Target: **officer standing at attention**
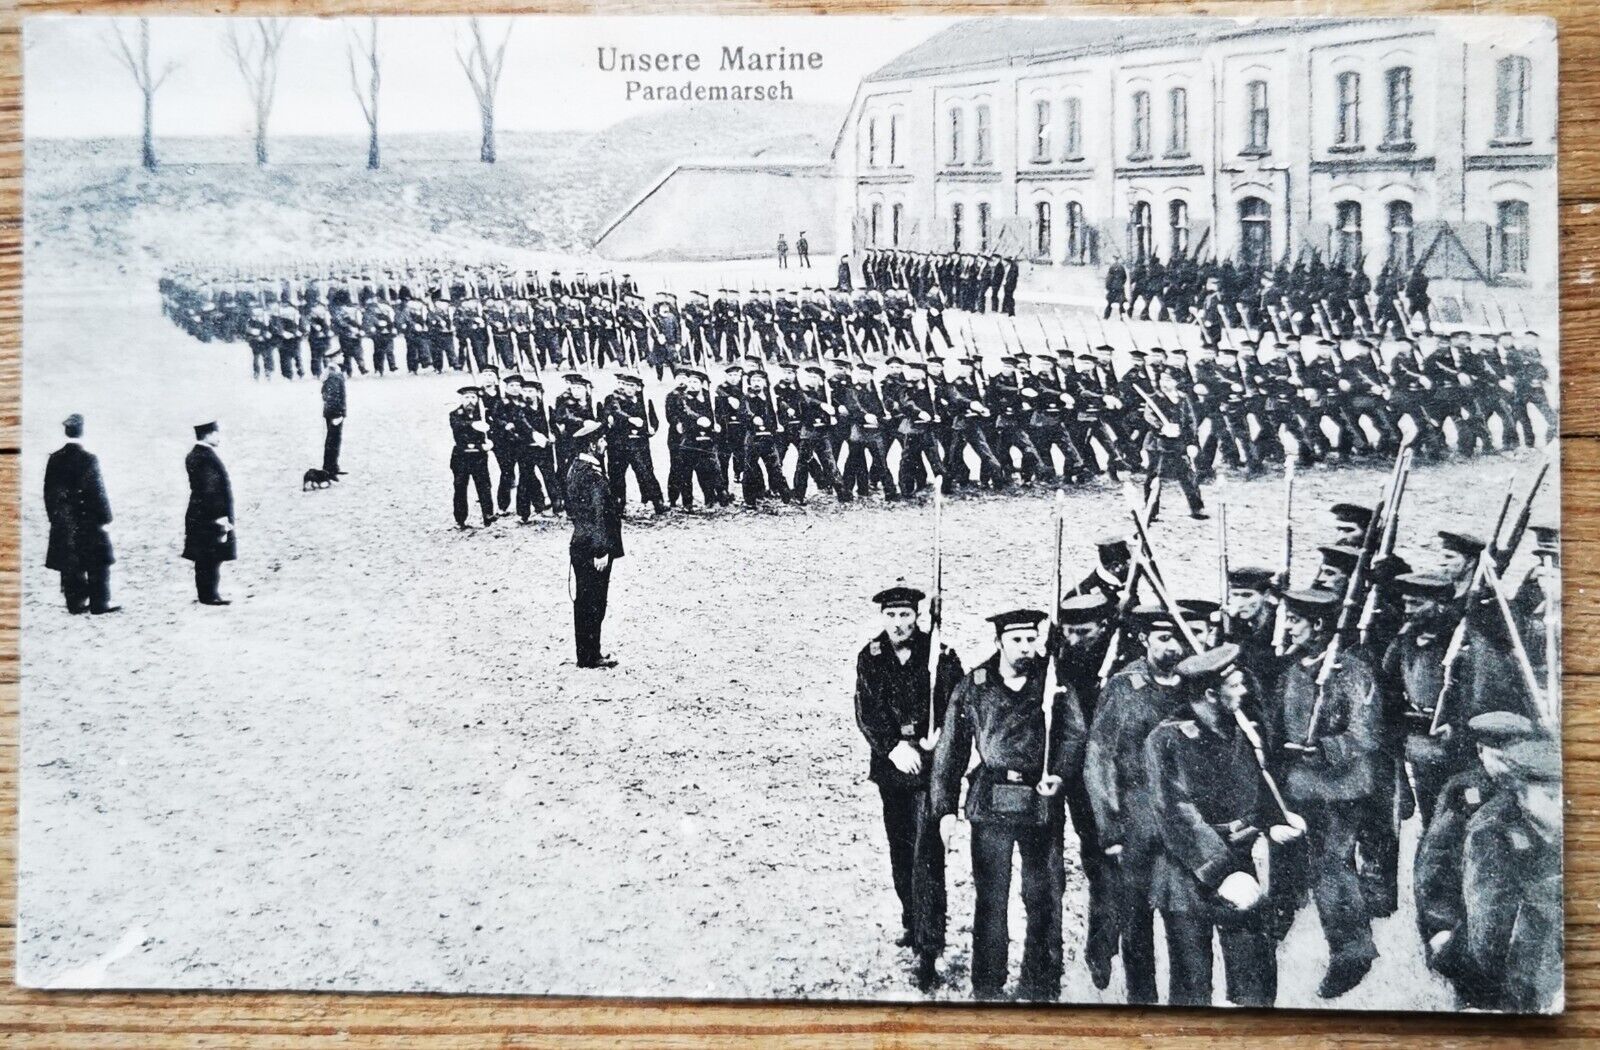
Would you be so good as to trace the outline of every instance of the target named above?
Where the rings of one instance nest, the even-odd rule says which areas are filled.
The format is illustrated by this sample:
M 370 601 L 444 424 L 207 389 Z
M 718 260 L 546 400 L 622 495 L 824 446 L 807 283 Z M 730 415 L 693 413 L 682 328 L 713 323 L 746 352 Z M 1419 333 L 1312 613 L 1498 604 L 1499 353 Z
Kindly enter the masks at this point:
M 605 453 L 603 425 L 595 420 L 584 420 L 572 435 L 575 454 L 565 478 L 566 508 L 573 525 L 569 554 L 574 583 L 574 625 L 577 666 L 584 668 L 609 669 L 618 662 L 601 651 L 601 633 L 607 606 L 611 570 L 615 559 L 624 555 L 621 537 L 621 509 L 601 464 Z
M 893 586 L 878 593 L 872 600 L 879 606 L 883 630 L 859 651 L 856 667 L 855 711 L 858 725 L 870 748 L 869 779 L 878 786 L 894 886 L 901 903 L 902 932 L 897 943 L 916 952 L 915 985 L 923 991 L 933 986 L 935 961 L 945 946 L 946 909 L 944 852 L 931 804 L 929 782 L 933 767 L 932 734 L 943 723 L 950 695 L 963 675 L 958 656 L 942 645 L 937 660 L 937 686 L 930 697 L 931 636 L 918 625 L 918 607 L 927 595 L 913 587 Z
M 220 597 L 218 591 L 221 563 L 236 559 L 233 500 L 229 475 L 216 450 L 221 438 L 220 425 L 214 421 L 194 426 L 196 442 L 186 457 L 185 464 L 190 486 L 190 497 L 185 516 L 185 543 L 182 556 L 193 562 L 198 602 L 205 605 L 224 606 L 231 601 Z
M 487 455 L 494 444 L 489 437 L 490 423 L 480 404 L 478 387 L 467 385 L 457 389 L 462 401 L 449 415 L 453 444 L 450 465 L 454 481 L 453 511 L 458 530 L 467 528 L 467 487 L 469 479 L 475 487 L 483 523 L 488 526 L 494 519 Z
M 1085 735 L 1080 706 L 1070 688 L 1059 688 L 1046 709 L 1044 694 L 1048 669 L 1041 655 L 1043 612 L 1023 609 L 991 616 L 997 638 L 997 652 L 962 679 L 953 694 L 934 757 L 932 804 L 944 844 L 949 847 L 956 829 L 960 782 L 975 749 L 980 759 L 970 775 L 965 812 L 971 827 L 971 851 L 976 899 L 973 926 L 972 975 L 974 999 L 1000 998 L 1007 974 L 1009 894 L 1014 851 L 1020 854 L 1026 929 L 1018 999 L 1053 1000 L 1059 997 L 1062 962 L 1065 796 L 1059 787 L 1078 773 Z
M 322 378 L 321 394 L 325 427 L 325 438 L 323 456 L 323 470 L 335 479 L 344 473 L 340 468 L 339 459 L 342 446 L 342 430 L 347 408 L 347 386 L 343 371 L 330 366 Z
M 47 568 L 58 571 L 68 611 L 73 614 L 89 612 L 96 615 L 117 612 L 121 607 L 109 604 L 109 572 L 115 556 L 105 528 L 113 520 L 97 457 L 81 445 L 85 422 L 80 414 L 72 414 L 62 423 L 67 442 L 48 457 L 44 480 L 44 499 L 50 527 L 46 563 Z

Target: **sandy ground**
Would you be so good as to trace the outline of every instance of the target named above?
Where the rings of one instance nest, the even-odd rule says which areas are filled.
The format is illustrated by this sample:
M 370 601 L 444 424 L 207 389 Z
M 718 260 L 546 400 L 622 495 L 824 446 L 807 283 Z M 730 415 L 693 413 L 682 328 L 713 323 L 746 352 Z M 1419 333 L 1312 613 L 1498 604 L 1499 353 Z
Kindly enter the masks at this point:
M 580 672 L 572 663 L 564 522 L 456 533 L 449 513 L 448 427 L 454 377 L 359 379 L 352 384 L 342 485 L 302 494 L 299 474 L 320 460 L 320 405 L 314 383 L 250 384 L 245 349 L 194 344 L 164 322 L 146 284 L 83 295 L 32 284 L 26 294 L 22 761 L 18 978 L 23 985 L 351 989 L 738 997 L 911 998 L 876 801 L 850 706 L 854 653 L 873 631 L 870 595 L 889 580 L 925 574 L 932 516 L 927 506 L 857 506 L 629 522 L 605 637 L 623 665 L 612 673 Z M 1047 597 L 1050 499 L 1043 494 L 953 500 L 946 512 L 947 637 L 970 666 L 989 653 L 988 613 Z M 85 412 L 117 516 L 116 618 L 69 618 L 43 562 L 42 470 L 66 412 Z M 181 547 L 189 425 L 220 417 L 239 511 L 240 560 L 224 570 L 225 611 L 196 606 Z M 1402 552 L 1447 523 L 1483 529 L 1508 475 L 1537 458 L 1527 453 L 1417 470 L 1408 497 Z M 1376 927 L 1383 959 L 1340 1007 L 1450 1009 L 1449 992 L 1420 965 L 1408 893 L 1400 913 Z M 1280 482 L 1221 480 L 1207 498 L 1229 503 L 1233 560 L 1271 560 L 1279 548 Z M 1305 473 L 1298 488 L 1300 577 L 1331 526 L 1317 511 L 1339 497 L 1371 500 L 1384 482 L 1381 467 Z M 1213 525 L 1177 518 L 1155 529 L 1178 591 L 1214 594 Z M 1093 537 L 1126 518 L 1117 490 L 1102 482 L 1070 495 L 1069 576 L 1090 565 Z M 1284 944 L 1281 1004 L 1312 1006 L 1327 950 L 1309 910 Z M 950 861 L 952 917 L 945 998 L 966 995 L 972 892 L 964 837 Z M 1069 848 L 1066 1000 L 1118 1002 L 1122 984 L 1096 993 L 1080 961 L 1085 890 Z

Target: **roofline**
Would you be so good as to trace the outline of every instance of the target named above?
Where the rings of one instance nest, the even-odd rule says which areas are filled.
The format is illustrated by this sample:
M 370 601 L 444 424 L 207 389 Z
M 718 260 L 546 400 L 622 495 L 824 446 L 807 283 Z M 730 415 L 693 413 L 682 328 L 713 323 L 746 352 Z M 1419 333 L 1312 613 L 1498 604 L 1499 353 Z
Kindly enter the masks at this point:
M 916 80 L 959 72 L 1016 68 L 1075 58 L 1148 50 L 1180 43 L 1191 43 L 1208 33 L 1206 29 L 1191 29 L 1179 34 L 1157 38 L 1142 38 L 1124 42 L 1102 43 L 990 59 L 956 62 L 898 74 L 883 75 L 882 68 L 862 78 L 862 83 L 890 83 Z M 1187 17 L 1219 22 L 1234 22 L 1242 24 L 1210 34 L 1210 39 L 1221 40 L 1278 32 L 1304 33 L 1312 30 L 1374 20 L 1370 18 L 1313 16 L 1260 16 L 1253 18 L 1213 15 L 1192 15 Z M 1168 16 L 1128 15 L 1118 19 L 1107 16 L 1064 16 L 1088 20 L 1156 21 Z M 1415 21 L 1419 16 L 1396 16 L 1385 21 Z M 993 15 L 988 18 L 1029 18 L 1025 15 Z M 1269 17 L 1273 19 L 1270 25 L 1253 24 Z
M 717 172 L 741 172 L 764 171 L 789 177 L 824 175 L 831 178 L 833 169 L 832 161 L 767 161 L 732 159 L 677 162 L 669 166 L 612 219 L 601 232 L 592 239 L 589 247 L 596 248 L 618 227 L 662 188 L 672 178 L 683 171 Z

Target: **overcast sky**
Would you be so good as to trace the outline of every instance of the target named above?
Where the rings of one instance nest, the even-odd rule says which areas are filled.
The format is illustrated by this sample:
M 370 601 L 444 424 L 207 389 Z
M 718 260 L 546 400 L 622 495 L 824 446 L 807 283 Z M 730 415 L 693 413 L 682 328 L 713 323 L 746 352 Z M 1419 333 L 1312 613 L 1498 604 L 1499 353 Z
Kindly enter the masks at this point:
M 651 104 L 625 101 L 625 80 L 678 84 L 690 77 L 708 84 L 763 83 L 786 77 L 798 102 L 847 105 L 861 77 L 955 20 L 943 18 L 818 17 L 524 17 L 482 20 L 492 41 L 513 24 L 497 109 L 498 127 L 523 130 L 598 128 L 649 110 Z M 109 47 L 113 18 L 35 18 L 25 20 L 25 131 L 27 135 L 75 137 L 138 135 L 141 97 Z M 383 65 L 380 122 L 382 132 L 477 131 L 477 114 L 470 87 L 455 58 L 454 45 L 466 32 L 467 18 L 380 18 L 379 35 Z M 226 19 L 216 18 L 152 19 L 152 66 L 174 59 L 181 64 L 156 99 L 155 131 L 159 135 L 249 135 L 251 123 L 244 86 L 225 47 Z M 350 86 L 345 49 L 351 25 L 365 29 L 367 19 L 294 19 L 285 38 L 271 129 L 274 134 L 366 134 L 364 119 Z M 822 51 L 822 69 L 778 74 L 717 72 L 721 47 L 742 45 L 749 51 Z M 700 73 L 607 73 L 599 71 L 596 51 L 602 45 L 629 51 L 701 53 Z M 130 33 L 137 20 L 121 19 Z

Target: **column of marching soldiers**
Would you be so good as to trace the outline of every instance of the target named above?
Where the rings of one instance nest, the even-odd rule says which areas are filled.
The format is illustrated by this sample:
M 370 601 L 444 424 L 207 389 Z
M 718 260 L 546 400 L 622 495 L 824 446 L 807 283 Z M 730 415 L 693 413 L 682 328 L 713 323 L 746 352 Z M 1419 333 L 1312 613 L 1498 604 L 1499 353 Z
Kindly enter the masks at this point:
M 1252 302 L 1227 302 L 1219 288 L 1232 263 L 1198 270 L 1202 299 L 1143 302 L 1165 323 L 1064 323 L 1062 314 L 1035 315 L 1036 334 L 1014 319 L 1015 262 L 981 264 L 912 252 L 874 252 L 860 262 L 866 287 L 852 291 L 854 268 L 842 258 L 836 288 L 691 294 L 685 303 L 662 291 L 647 310 L 633 278 L 412 264 L 306 271 L 271 281 L 241 281 L 191 268 L 163 275 L 161 289 L 167 314 L 198 338 L 248 341 L 257 378 L 300 375 L 303 345 L 312 370 L 365 371 L 368 344 L 376 371 L 394 371 L 398 339 L 409 372 L 461 370 L 476 374 L 451 417 L 456 521 L 466 526 L 468 488 L 476 488 L 483 521 L 510 510 L 513 491 L 521 518 L 562 511 L 561 480 L 573 454 L 572 435 L 589 419 L 604 424 L 610 449 L 607 472 L 620 499 L 633 472 L 641 498 L 661 514 L 669 506 L 729 506 L 736 485 L 747 504 L 805 501 L 813 484 L 843 503 L 879 492 L 888 502 L 923 492 L 1070 483 L 1142 469 L 1149 485 L 1173 480 L 1197 518 L 1205 515 L 1200 489 L 1221 462 L 1253 475 L 1292 455 L 1299 464 L 1391 456 L 1409 421 L 1421 457 L 1472 456 L 1498 447 L 1488 423 L 1499 419 L 1499 448 L 1547 441 L 1555 422 L 1537 333 L 1515 333 L 1503 312 L 1476 331 L 1434 334 L 1424 284 L 1384 305 L 1371 295 L 1344 304 L 1272 294 L 1270 273 Z M 970 314 L 990 310 L 1001 351 L 992 375 Z M 646 366 L 674 382 L 660 413 L 643 392 Z M 650 448 L 665 416 L 669 462 L 664 490 Z M 1290 272 L 1297 288 L 1328 276 L 1315 261 Z M 608 370 L 613 391 L 597 399 L 593 383 Z M 951 335 L 950 309 L 965 313 Z
M 1461 1008 L 1534 1012 L 1559 1008 L 1562 966 L 1558 529 L 1528 523 L 1547 463 L 1517 501 L 1514 477 L 1492 525 L 1437 533 L 1437 565 L 1419 569 L 1397 554 L 1403 496 L 1419 448 L 1405 440 L 1374 504 L 1335 503 L 1314 578 L 1291 580 L 1293 466 L 1286 471 L 1283 562 L 1275 566 L 1229 564 L 1225 505 L 1218 518 L 1218 601 L 1178 594 L 1150 539 L 1148 502 L 1126 484 L 1131 530 L 1097 541 L 1097 566 L 1073 588 L 1063 581 L 1064 498 L 1057 496 L 1054 602 L 994 615 L 995 653 L 969 671 L 940 637 L 944 611 L 940 497 L 934 497 L 934 563 L 927 592 L 900 582 L 876 595 L 884 629 L 857 654 L 855 708 L 878 790 L 914 984 L 927 991 L 943 978 L 936 964 L 946 945 L 945 857 L 962 812 L 969 823 L 973 889 L 971 993 L 982 1000 L 1005 995 L 1013 849 L 1019 856 L 1026 929 L 1016 999 L 1057 1000 L 1062 987 L 1065 827 L 1072 826 L 1090 900 L 1081 951 L 1094 985 L 1106 989 L 1119 954 L 1129 1002 L 1158 1002 L 1153 917 L 1161 915 L 1170 969 L 1169 1003 L 1211 1005 L 1214 940 L 1220 943 L 1228 1002 L 1259 1007 L 1276 1003 L 1280 944 L 1309 899 L 1329 952 L 1318 995 L 1332 1000 L 1360 986 L 1378 956 L 1371 923 L 1398 910 L 1401 824 L 1420 822 L 1413 880 L 1418 953 L 1451 986 Z M 1504 576 L 1530 531 L 1532 566 L 1513 590 Z M 1289 965 L 1310 965 L 1302 948 Z

